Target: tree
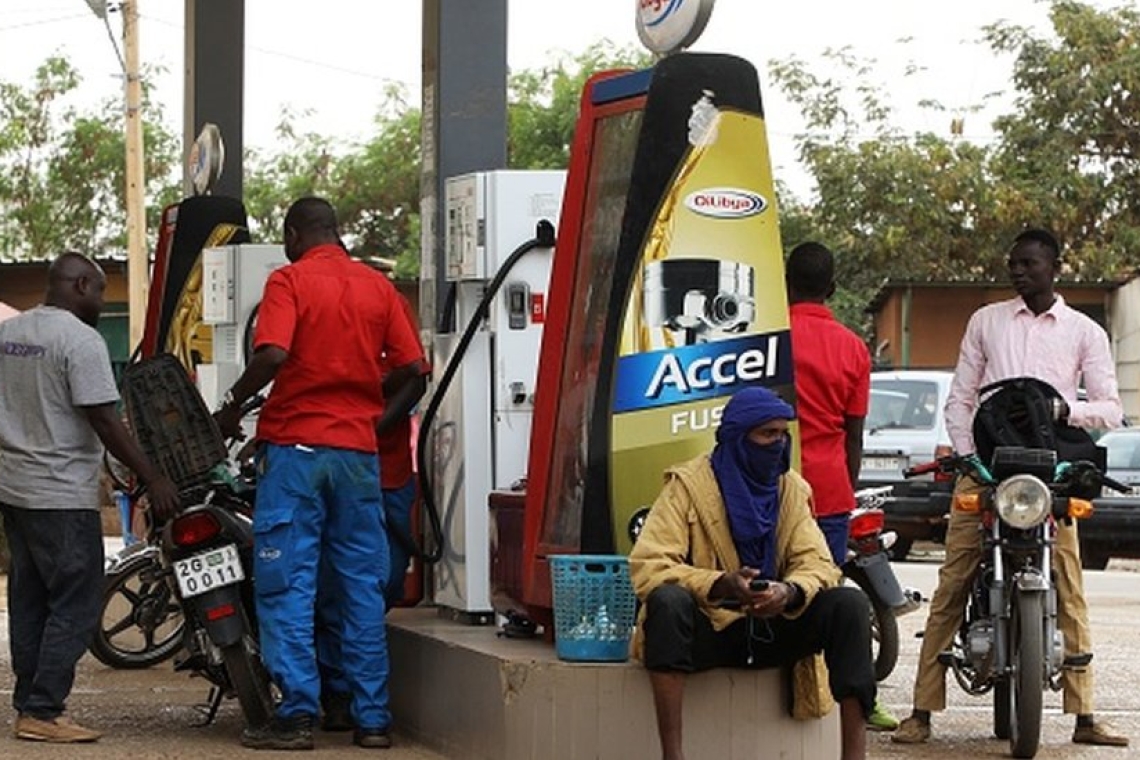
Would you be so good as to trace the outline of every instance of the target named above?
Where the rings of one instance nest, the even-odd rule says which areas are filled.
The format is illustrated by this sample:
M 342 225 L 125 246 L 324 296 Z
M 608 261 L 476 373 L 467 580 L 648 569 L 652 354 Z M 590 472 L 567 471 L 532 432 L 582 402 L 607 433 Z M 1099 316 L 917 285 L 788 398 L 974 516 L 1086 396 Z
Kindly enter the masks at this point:
M 770 69 L 775 82 L 804 115 L 807 129 L 796 137 L 800 157 L 815 180 L 818 194 L 810 204 L 810 228 L 803 234 L 829 244 L 837 252 L 837 315 L 852 328 L 867 327 L 862 309 L 885 279 L 970 279 L 987 274 L 995 264 L 994 252 L 1004 231 L 993 211 L 995 195 L 986 148 L 958 139 L 926 133 L 907 135 L 894 126 L 894 110 L 871 80 L 875 62 L 861 59 L 846 48 L 824 52 L 823 63 L 836 69 L 832 76 L 821 75 L 799 58 L 771 62 Z M 783 235 L 787 246 L 800 242 L 795 235 Z
M 994 171 L 1001 179 L 1002 209 L 1012 219 L 1032 220 L 1055 231 L 1068 248 L 1065 259 L 1069 276 L 1082 278 L 1113 277 L 1134 269 L 1140 249 L 1140 14 L 1133 6 L 1101 11 L 1082 3 L 1063 0 L 1052 4 L 1050 15 L 1054 34 L 1047 38 L 1002 21 L 987 28 L 986 35 L 994 50 L 1016 54 L 1013 78 L 1018 95 L 1013 113 L 1000 117 L 995 125 L 1001 136 L 994 160 Z
M 51 57 L 38 68 L 29 87 L 0 81 L 0 257 L 17 260 L 35 260 L 53 257 L 65 249 L 102 253 L 125 250 L 125 157 L 122 103 L 107 102 L 94 113 L 81 112 L 66 105 L 66 97 L 78 88 L 81 78 L 65 58 Z M 171 174 L 178 163 L 177 140 L 162 124 L 162 113 L 144 86 L 147 195 L 159 201 L 176 197 L 177 185 Z M 156 228 L 159 206 L 151 204 L 150 231 Z
M 280 150 L 269 153 L 249 150 L 246 160 L 245 202 L 255 236 L 276 237 L 290 200 L 307 194 L 325 195 L 336 200 L 344 240 L 354 254 L 395 259 L 397 277 L 416 277 L 420 269 L 420 238 L 421 110 L 408 105 L 406 92 L 396 85 L 388 89 L 374 119 L 374 135 L 360 144 L 340 146 L 318 135 L 300 131 L 297 124 L 304 115 L 287 112 L 278 128 Z M 508 87 L 508 165 L 517 169 L 563 169 L 567 164 L 581 90 L 587 78 L 598 71 L 644 67 L 650 63 L 647 54 L 601 42 L 575 56 L 561 55 L 549 66 L 511 74 Z
M 603 71 L 647 68 L 652 64 L 652 58 L 647 52 L 628 47 L 618 48 L 605 41 L 593 44 L 578 55 L 560 54 L 550 65 L 537 69 L 529 69 L 512 74 L 509 81 L 509 107 L 508 163 L 512 169 L 566 169 L 582 91 L 589 76 Z

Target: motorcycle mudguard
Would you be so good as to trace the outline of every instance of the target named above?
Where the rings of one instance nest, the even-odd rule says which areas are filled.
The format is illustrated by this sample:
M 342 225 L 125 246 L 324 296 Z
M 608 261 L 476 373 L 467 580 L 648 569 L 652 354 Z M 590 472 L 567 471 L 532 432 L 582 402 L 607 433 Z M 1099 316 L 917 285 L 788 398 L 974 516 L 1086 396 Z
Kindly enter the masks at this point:
M 118 572 L 131 560 L 137 557 L 148 557 L 157 560 L 160 554 L 159 547 L 151 543 L 140 541 L 133 544 L 125 546 L 113 555 L 106 558 L 104 574 L 108 576 L 114 575 Z
M 243 604 L 239 583 L 207 592 L 201 595 L 184 600 L 184 605 L 193 609 L 193 613 L 207 633 L 211 641 L 220 648 L 241 642 L 246 631 L 246 617 L 243 611 Z M 233 613 L 210 620 L 209 612 L 221 608 L 232 608 Z
M 1017 574 L 1014 579 L 1014 583 L 1019 590 L 1023 592 L 1034 591 L 1045 591 L 1047 587 L 1044 577 L 1039 573 L 1035 571 L 1024 571 Z
M 867 590 L 873 593 L 885 605 L 892 608 L 904 605 L 908 603 L 897 578 L 893 571 L 886 553 L 880 552 L 866 556 L 857 556 L 843 565 L 843 573 Z M 865 579 L 866 583 L 859 583 L 859 576 Z

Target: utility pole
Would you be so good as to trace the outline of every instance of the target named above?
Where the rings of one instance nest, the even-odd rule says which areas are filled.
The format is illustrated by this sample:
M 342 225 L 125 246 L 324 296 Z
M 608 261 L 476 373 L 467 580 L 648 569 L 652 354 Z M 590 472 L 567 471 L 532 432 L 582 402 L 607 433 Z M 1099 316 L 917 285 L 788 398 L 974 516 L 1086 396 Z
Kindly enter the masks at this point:
M 139 18 L 137 0 L 124 0 L 120 6 L 123 17 L 123 36 L 125 60 L 125 148 L 127 252 L 128 256 L 129 332 L 131 350 L 140 345 L 144 331 L 149 280 L 149 259 L 146 241 L 146 226 L 144 148 L 142 117 L 142 93 L 139 57 Z

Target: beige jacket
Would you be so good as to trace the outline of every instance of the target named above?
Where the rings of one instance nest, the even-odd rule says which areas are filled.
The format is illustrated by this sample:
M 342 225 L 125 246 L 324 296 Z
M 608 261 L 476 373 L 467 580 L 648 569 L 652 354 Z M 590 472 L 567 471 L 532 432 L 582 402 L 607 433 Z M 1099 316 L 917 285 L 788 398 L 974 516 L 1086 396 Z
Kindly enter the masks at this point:
M 673 582 L 691 591 L 716 630 L 722 630 L 744 616 L 741 611 L 718 608 L 708 601 L 709 590 L 721 574 L 741 568 L 718 484 L 707 454 L 666 470 L 665 485 L 654 504 L 629 557 L 631 577 L 636 594 L 643 602 L 657 586 Z M 838 585 L 842 574 L 832 561 L 825 539 L 812 516 L 810 486 L 798 473 L 791 471 L 780 479 L 780 510 L 776 530 L 776 574 L 781 580 L 798 584 L 805 593 L 805 604 L 791 618 L 803 611 L 821 589 Z M 828 713 L 833 705 L 822 655 L 797 662 L 794 674 L 794 715 L 798 718 L 819 717 Z M 643 626 L 645 610 L 642 605 L 633 644 L 633 655 L 640 659 L 643 652 Z

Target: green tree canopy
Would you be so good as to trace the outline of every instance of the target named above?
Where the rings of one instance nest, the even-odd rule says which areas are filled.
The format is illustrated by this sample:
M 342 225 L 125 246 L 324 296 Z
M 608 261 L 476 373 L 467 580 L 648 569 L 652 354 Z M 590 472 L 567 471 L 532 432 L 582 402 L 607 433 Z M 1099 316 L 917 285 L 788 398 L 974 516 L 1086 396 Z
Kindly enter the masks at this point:
M 1134 6 L 1102 11 L 1082 3 L 1063 0 L 1051 4 L 1052 35 L 1036 35 L 1023 28 L 1002 22 L 986 28 L 987 38 L 995 50 L 1016 54 L 1013 78 L 1017 94 L 1014 111 L 999 118 L 995 125 L 1002 137 L 993 159 L 993 171 L 1000 179 L 1006 215 L 1034 220 L 1054 230 L 1068 249 L 1065 259 L 1070 275 L 1083 278 L 1113 277 L 1135 269 L 1140 248 L 1140 15 Z
M 126 250 L 124 133 L 122 103 L 107 102 L 94 112 L 81 111 L 67 104 L 68 97 L 78 89 L 82 78 L 64 58 L 50 57 L 37 70 L 29 86 L 0 81 L 0 257 L 12 260 L 46 259 L 68 249 L 103 254 Z M 178 164 L 178 143 L 172 132 L 163 127 L 163 112 L 151 99 L 149 89 L 144 87 L 144 136 L 148 195 L 157 202 L 151 207 L 148 229 L 154 231 L 161 203 L 177 198 L 177 185 L 172 176 Z

